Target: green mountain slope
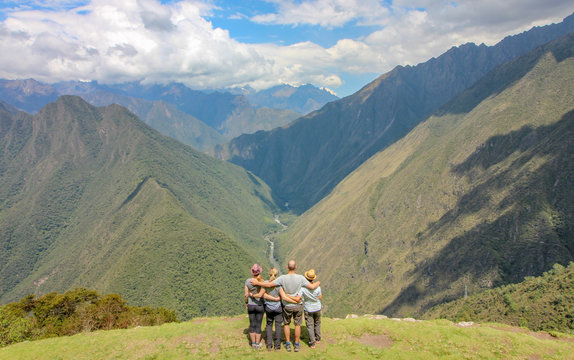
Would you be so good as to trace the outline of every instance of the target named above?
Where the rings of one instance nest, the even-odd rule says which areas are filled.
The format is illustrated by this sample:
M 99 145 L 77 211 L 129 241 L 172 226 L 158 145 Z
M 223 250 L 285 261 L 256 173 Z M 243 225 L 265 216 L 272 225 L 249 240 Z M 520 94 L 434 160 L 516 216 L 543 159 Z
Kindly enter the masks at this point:
M 443 304 L 433 308 L 425 314 L 425 318 L 445 318 L 456 321 L 498 322 L 516 326 L 524 326 L 536 331 L 545 330 L 556 330 L 569 333 L 574 333 L 574 262 L 566 268 L 558 265 L 540 277 L 528 277 L 521 283 L 509 285 L 479 293 L 470 297 Z
M 133 304 L 152 304 L 174 308 L 185 318 L 202 314 L 228 314 L 242 311 L 241 289 L 229 289 L 221 280 L 222 274 L 229 281 L 239 283 L 249 275 L 249 268 L 255 258 L 265 258 L 265 243 L 261 235 L 273 227 L 273 207 L 268 186 L 241 168 L 213 159 L 158 133 L 119 105 L 96 108 L 77 97 L 66 96 L 47 106 L 36 115 L 0 113 L 0 145 L 3 149 L 0 166 L 0 301 L 5 303 L 32 293 L 42 293 L 54 290 L 61 291 L 77 286 L 94 288 L 102 292 L 118 292 Z
M 574 256 L 574 33 L 496 69 L 389 148 L 373 157 L 339 184 L 330 195 L 297 220 L 281 240 L 279 248 L 283 256 L 298 258 L 302 268 L 315 267 L 324 283 L 325 292 L 332 294 L 325 299 L 329 311 L 338 315 L 353 312 L 381 312 L 385 314 L 412 314 L 463 295 L 465 287 L 472 293 L 501 284 L 520 281 L 526 276 L 539 275 L 557 263 L 567 264 Z
M 31 359 L 139 359 L 146 358 L 169 359 L 220 358 L 260 358 L 291 359 L 295 356 L 304 358 L 347 359 L 371 359 L 375 358 L 404 359 L 467 358 L 504 359 L 512 358 L 525 359 L 566 359 L 574 352 L 574 343 L 571 336 L 559 333 L 536 333 L 496 324 L 462 327 L 445 320 L 416 322 L 366 317 L 347 319 L 333 319 L 324 317 L 322 323 L 323 341 L 314 349 L 309 349 L 306 329 L 303 325 L 301 353 L 297 354 L 289 353 L 284 350 L 270 354 L 265 351 L 257 353 L 251 349 L 245 332 L 248 327 L 248 320 L 245 316 L 225 318 L 202 318 L 187 322 L 122 330 L 103 331 L 15 344 L 0 349 L 0 359 L 20 360 Z

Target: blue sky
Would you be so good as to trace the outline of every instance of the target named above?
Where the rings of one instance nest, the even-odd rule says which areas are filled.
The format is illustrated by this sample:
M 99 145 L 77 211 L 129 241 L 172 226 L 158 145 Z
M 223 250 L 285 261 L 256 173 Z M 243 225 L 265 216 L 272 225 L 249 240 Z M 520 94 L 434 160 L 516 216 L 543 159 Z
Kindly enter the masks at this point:
M 349 95 L 397 65 L 414 65 L 439 55 L 450 48 L 468 42 L 494 44 L 504 37 L 538 26 L 560 21 L 574 11 L 574 2 L 562 0 L 461 0 L 455 1 L 429 0 L 170 0 L 25 0 L 0 2 L 0 79 L 34 78 L 46 82 L 66 80 L 96 80 L 102 83 L 129 81 L 158 82 L 180 81 L 195 89 L 217 89 L 250 85 L 259 90 L 282 83 L 297 85 L 307 83 L 330 88 L 340 96 Z

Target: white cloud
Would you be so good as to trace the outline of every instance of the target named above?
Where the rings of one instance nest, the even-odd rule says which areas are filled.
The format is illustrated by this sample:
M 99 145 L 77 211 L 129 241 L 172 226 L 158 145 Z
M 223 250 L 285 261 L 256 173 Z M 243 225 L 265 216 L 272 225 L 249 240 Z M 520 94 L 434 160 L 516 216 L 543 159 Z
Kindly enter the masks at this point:
M 375 0 L 347 0 L 275 1 L 278 11 L 251 18 L 261 23 L 287 24 L 295 26 L 304 24 L 333 28 L 360 24 L 380 25 L 377 30 L 362 38 L 340 39 L 329 49 L 307 41 L 287 46 L 266 43 L 245 44 L 231 38 L 227 30 L 214 27 L 208 19 L 216 9 L 213 1 L 187 0 L 163 4 L 158 0 L 92 0 L 83 7 L 73 0 L 60 0 L 52 11 L 34 9 L 33 2 L 48 5 L 49 1 L 30 1 L 7 13 L 7 17 L 0 25 L 0 78 L 33 78 L 47 82 L 64 80 L 91 79 L 105 83 L 140 80 L 146 82 L 182 82 L 193 88 L 217 88 L 248 85 L 259 89 L 283 83 L 299 84 L 308 83 L 336 89 L 343 85 L 342 74 L 383 73 L 397 65 L 415 64 L 439 55 L 450 47 L 471 41 L 492 44 L 500 40 L 506 35 L 521 32 L 533 26 L 560 20 L 574 11 L 572 1 L 556 0 L 551 2 L 530 0 L 461 0 L 454 2 L 423 0 L 395 0 L 391 5 Z
M 380 71 L 387 71 L 393 66 L 400 64 L 416 64 L 443 53 L 451 47 L 470 42 L 493 45 L 507 35 L 516 34 L 538 25 L 561 21 L 563 17 L 570 15 L 574 10 L 574 2 L 563 0 L 558 0 L 550 2 L 538 0 L 508 0 L 504 1 L 494 0 L 463 0 L 444 2 L 428 0 L 394 0 L 392 10 L 393 16 L 385 27 L 372 33 L 363 40 L 373 52 L 385 55 L 385 59 L 374 60 L 372 65 Z
M 91 78 L 103 82 L 115 82 L 131 80 L 158 81 L 180 81 L 195 87 L 222 87 L 238 81 L 248 81 L 263 75 L 262 71 L 268 66 L 269 60 L 264 58 L 248 46 L 231 39 L 227 31 L 215 28 L 203 17 L 210 9 L 205 3 L 185 2 L 163 5 L 155 0 L 122 1 L 110 0 L 94 0 L 89 5 L 69 10 L 50 11 L 30 10 L 12 12 L 4 22 L 0 34 L 0 51 L 3 55 L 0 60 L 0 78 L 32 77 L 45 81 Z
M 278 13 L 270 13 L 257 15 L 252 17 L 252 21 L 265 24 L 318 25 L 325 27 L 339 27 L 353 20 L 358 20 L 365 24 L 375 22 L 379 25 L 381 20 L 389 14 L 388 9 L 382 5 L 380 1 L 376 0 L 312 0 L 308 1 L 280 0 L 269 0 L 269 2 L 276 3 L 279 8 Z

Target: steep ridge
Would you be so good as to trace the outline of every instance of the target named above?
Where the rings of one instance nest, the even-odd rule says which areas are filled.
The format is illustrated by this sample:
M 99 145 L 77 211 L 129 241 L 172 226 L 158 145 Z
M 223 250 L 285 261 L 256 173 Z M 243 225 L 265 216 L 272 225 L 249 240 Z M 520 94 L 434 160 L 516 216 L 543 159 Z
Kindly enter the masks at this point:
M 35 115 L 0 111 L 0 146 L 3 150 L 0 162 L 0 302 L 5 303 L 31 293 L 42 293 L 54 290 L 62 291 L 77 286 L 91 287 L 104 292 L 118 292 L 134 304 L 149 304 L 173 307 L 184 318 L 207 314 L 234 314 L 243 309 L 241 288 L 229 290 L 219 277 L 223 273 L 228 281 L 242 282 L 255 258 L 265 258 L 266 244 L 262 235 L 275 225 L 273 218 L 274 207 L 268 187 L 258 179 L 236 166 L 211 158 L 160 134 L 118 104 L 97 109 L 78 97 L 64 96 Z
M 534 29 L 527 32 L 507 38 L 494 46 L 468 44 L 453 48 L 437 58 L 416 66 L 398 67 L 382 76 L 353 95 L 329 104 L 285 127 L 266 132 L 240 136 L 229 143 L 216 148 L 215 155 L 220 158 L 227 159 L 253 172 L 268 183 L 281 203 L 287 202 L 292 209 L 299 213 L 303 212 L 329 193 L 337 183 L 371 156 L 399 139 L 438 108 L 470 86 L 495 67 L 540 45 L 564 35 L 574 30 L 574 14 L 561 23 Z
M 324 283 L 326 309 L 333 315 L 357 312 L 393 315 L 419 314 L 433 305 L 463 296 L 465 289 L 472 293 L 501 284 L 521 281 L 526 276 L 539 275 L 557 263 L 566 264 L 574 258 L 574 34 L 570 34 L 494 70 L 399 141 L 370 159 L 338 185 L 328 196 L 298 219 L 279 242 L 279 250 L 284 255 L 298 259 L 302 268 L 314 267 Z

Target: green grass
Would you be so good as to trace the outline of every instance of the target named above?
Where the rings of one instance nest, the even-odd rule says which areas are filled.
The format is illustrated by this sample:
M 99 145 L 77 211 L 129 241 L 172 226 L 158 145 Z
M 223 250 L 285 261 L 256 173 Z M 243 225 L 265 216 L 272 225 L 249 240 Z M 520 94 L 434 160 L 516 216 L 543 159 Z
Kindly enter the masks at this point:
M 339 320 L 328 318 L 322 319 L 323 341 L 314 349 L 308 348 L 305 328 L 303 325 L 303 342 L 300 354 L 287 353 L 283 348 L 280 352 L 254 351 L 249 347 L 247 335 L 248 320 L 246 314 L 237 317 L 199 318 L 188 322 L 167 324 L 156 327 L 143 327 L 124 330 L 104 331 L 16 344 L 0 349 L 0 359 L 172 359 L 195 358 L 274 358 L 337 359 L 367 359 L 371 358 L 414 359 L 444 358 L 457 359 L 503 359 L 514 358 L 519 359 L 532 358 L 565 359 L 574 352 L 574 338 L 558 333 L 552 336 L 547 333 L 534 333 L 521 329 L 494 324 L 478 325 L 467 328 L 459 327 L 446 320 L 415 322 L 397 321 L 386 319 L 359 318 Z

